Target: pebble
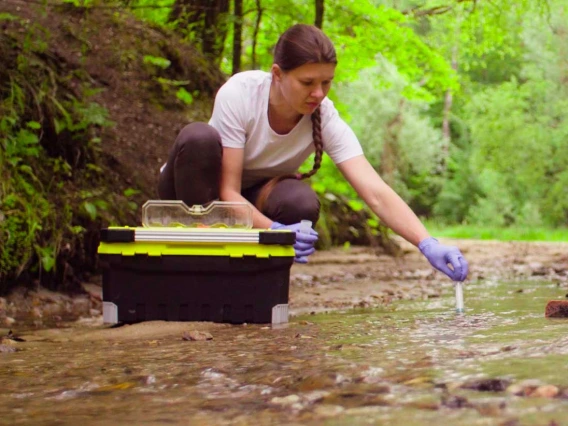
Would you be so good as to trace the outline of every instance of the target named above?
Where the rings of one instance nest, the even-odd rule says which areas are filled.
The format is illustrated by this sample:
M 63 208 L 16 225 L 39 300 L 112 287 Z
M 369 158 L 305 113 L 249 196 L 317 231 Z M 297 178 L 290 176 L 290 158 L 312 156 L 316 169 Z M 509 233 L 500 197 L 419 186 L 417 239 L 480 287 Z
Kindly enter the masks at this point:
M 540 386 L 528 395 L 531 397 L 554 398 L 560 393 L 559 388 L 553 385 L 542 385 L 544 386 Z
M 191 330 L 191 331 L 183 333 L 182 340 L 191 341 L 198 341 L 213 340 L 213 336 L 209 333 L 207 332 L 203 332 L 195 330 Z
M 300 401 L 300 397 L 297 395 L 293 394 L 283 397 L 276 397 L 272 398 L 270 402 L 274 404 L 283 405 L 292 405 L 297 403 Z

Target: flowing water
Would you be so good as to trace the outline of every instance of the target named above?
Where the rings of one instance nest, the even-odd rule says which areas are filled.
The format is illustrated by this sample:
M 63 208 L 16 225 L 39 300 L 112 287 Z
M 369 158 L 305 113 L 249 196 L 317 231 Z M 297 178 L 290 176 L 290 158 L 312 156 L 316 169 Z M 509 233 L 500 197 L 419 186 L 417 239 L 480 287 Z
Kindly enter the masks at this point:
M 465 286 L 465 316 L 455 315 L 453 294 L 449 288 L 443 298 L 398 303 L 381 310 L 359 310 L 292 318 L 289 325 L 278 328 L 256 325 L 151 322 L 111 329 L 85 321 L 47 330 L 14 330 L 25 342 L 9 342 L 17 351 L 0 353 L 0 423 L 14 425 L 103 425 L 110 424 L 271 425 L 440 425 L 563 425 L 568 423 L 568 320 L 544 319 L 546 301 L 566 296 L 556 284 L 538 282 L 504 283 L 485 281 Z M 212 334 L 213 340 L 190 341 L 183 338 L 192 329 Z

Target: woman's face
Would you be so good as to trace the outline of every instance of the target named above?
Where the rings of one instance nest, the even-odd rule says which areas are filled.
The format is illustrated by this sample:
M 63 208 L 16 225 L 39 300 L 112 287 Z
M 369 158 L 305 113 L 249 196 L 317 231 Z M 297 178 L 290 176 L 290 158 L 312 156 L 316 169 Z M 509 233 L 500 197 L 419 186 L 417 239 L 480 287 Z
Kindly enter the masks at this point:
M 300 114 L 305 115 L 312 114 L 329 92 L 334 75 L 336 65 L 331 63 L 310 63 L 286 72 L 282 71 L 278 65 L 273 65 L 273 76 L 279 84 L 281 92 L 283 97 L 290 107 Z

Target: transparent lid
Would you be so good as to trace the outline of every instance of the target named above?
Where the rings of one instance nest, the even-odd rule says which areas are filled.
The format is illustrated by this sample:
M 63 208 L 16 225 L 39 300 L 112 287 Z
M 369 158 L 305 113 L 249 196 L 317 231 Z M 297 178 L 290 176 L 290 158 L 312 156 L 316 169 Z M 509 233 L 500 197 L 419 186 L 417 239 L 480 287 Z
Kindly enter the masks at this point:
M 182 227 L 205 228 L 230 228 L 251 229 L 253 209 L 247 202 L 232 202 L 214 201 L 206 207 L 199 205 L 195 205 L 188 207 L 182 200 L 149 200 L 143 205 L 142 212 L 142 223 L 144 227 Z

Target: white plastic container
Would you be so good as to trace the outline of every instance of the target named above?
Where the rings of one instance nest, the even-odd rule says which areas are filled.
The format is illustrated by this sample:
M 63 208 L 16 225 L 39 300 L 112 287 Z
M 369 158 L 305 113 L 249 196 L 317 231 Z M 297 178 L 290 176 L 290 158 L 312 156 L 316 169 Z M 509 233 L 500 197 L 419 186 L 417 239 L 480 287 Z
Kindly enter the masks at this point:
M 249 204 L 244 202 L 232 202 L 214 201 L 206 207 L 199 205 L 195 205 L 189 208 L 182 200 L 149 200 L 143 205 L 142 212 L 142 226 L 147 227 L 200 228 L 228 228 L 251 229 L 253 224 L 252 216 L 253 210 Z
M 463 314 L 465 311 L 464 307 L 463 286 L 463 282 L 456 282 L 455 285 L 456 308 L 456 313 L 459 314 Z

